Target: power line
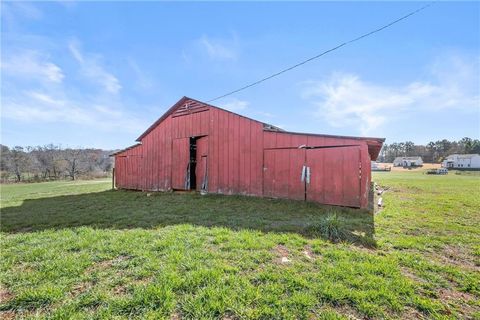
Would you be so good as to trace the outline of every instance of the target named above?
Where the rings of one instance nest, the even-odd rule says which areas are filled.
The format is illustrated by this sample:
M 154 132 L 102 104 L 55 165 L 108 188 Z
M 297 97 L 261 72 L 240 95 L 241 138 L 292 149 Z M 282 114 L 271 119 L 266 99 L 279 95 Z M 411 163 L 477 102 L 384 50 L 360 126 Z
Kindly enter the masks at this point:
M 305 64 L 311 61 L 321 57 L 344 46 L 360 40 L 376 33 L 388 28 L 393 25 L 412 16 L 417 13 L 429 7 L 435 3 L 431 2 L 389 23 L 381 27 L 370 32 L 364 34 L 358 37 L 347 41 L 323 52 L 307 59 L 294 65 L 259 80 L 227 93 L 207 101 L 209 103 L 220 99 L 244 90 L 259 84 L 263 82 L 278 76 L 282 74 Z

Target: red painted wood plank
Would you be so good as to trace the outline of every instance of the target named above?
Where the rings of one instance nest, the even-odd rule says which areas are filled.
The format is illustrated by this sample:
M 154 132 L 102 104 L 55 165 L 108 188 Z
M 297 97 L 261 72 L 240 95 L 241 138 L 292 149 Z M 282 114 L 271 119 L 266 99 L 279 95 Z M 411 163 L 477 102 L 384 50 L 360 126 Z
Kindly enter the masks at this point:
M 233 165 L 234 157 L 234 115 L 232 114 L 228 114 L 228 133 L 227 131 L 228 137 L 226 144 L 228 149 L 227 168 L 227 172 L 228 176 L 227 181 L 227 193 L 231 195 L 234 185 L 234 169 Z
M 198 191 L 202 190 L 203 183 L 208 182 L 208 171 L 206 170 L 206 166 L 208 162 L 209 149 L 208 148 L 209 138 L 206 136 L 201 138 L 197 139 L 196 143 L 197 143 L 196 166 L 196 190 Z
M 179 138 L 173 140 L 172 157 L 172 188 L 181 190 L 185 190 L 185 180 L 187 168 L 189 161 L 189 138 Z
M 241 193 L 240 184 L 241 186 L 240 165 L 240 145 L 244 143 L 240 137 L 240 117 L 235 115 L 234 118 L 234 137 L 233 142 L 234 140 L 233 147 L 234 152 L 233 163 L 233 191 L 232 193 L 236 194 Z

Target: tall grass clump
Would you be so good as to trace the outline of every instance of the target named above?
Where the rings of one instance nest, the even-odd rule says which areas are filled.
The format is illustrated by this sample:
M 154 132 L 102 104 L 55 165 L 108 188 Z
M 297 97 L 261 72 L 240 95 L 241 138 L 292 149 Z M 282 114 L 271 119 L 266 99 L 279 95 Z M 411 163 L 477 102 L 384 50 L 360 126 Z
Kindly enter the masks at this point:
M 340 217 L 339 219 L 338 213 L 334 211 L 329 213 L 326 217 L 322 219 L 317 223 L 312 224 L 305 229 L 306 233 L 311 236 L 325 238 L 333 242 L 337 242 L 345 239 L 346 233 L 344 223 Z

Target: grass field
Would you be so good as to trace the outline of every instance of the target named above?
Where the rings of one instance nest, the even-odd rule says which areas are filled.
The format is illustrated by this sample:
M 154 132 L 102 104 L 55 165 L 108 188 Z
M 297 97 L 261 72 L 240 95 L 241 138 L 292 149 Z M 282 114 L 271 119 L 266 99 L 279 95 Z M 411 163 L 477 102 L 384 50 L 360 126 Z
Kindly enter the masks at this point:
M 308 203 L 232 196 L 111 191 L 109 180 L 8 185 L 2 186 L 1 195 L 0 318 L 93 319 L 97 318 L 206 319 L 305 319 L 394 318 L 480 319 L 480 175 L 427 176 L 417 172 L 384 172 L 374 174 L 374 180 L 387 189 L 384 198 L 385 208 L 375 215 L 359 210 L 335 208 Z M 341 232 L 342 241 L 330 242 L 320 230 L 328 221 Z M 331 217 L 335 210 L 337 219 Z

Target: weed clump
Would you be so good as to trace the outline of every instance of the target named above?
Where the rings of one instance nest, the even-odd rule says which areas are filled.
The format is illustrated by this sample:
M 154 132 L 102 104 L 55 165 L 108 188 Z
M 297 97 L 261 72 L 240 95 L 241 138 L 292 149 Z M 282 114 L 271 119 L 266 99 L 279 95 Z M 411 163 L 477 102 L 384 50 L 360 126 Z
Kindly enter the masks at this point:
M 306 234 L 312 236 L 325 238 L 333 242 L 338 242 L 342 240 L 345 240 L 347 233 L 346 233 L 343 221 L 339 217 L 336 212 L 332 212 L 318 222 L 310 225 L 305 229 Z

